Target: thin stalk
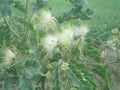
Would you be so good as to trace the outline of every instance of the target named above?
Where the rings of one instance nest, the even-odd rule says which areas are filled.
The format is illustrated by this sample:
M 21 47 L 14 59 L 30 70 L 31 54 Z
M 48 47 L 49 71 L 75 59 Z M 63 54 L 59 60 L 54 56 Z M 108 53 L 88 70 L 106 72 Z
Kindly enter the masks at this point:
M 109 90 L 111 90 L 110 87 L 110 85 L 108 77 L 108 72 L 106 72 L 107 84 L 109 88 Z
M 6 68 L 7 69 L 9 69 L 17 65 L 23 61 L 25 60 L 23 59 L 24 60 L 19 60 L 19 61 Z
M 117 57 L 117 61 L 120 61 L 119 50 L 119 46 L 117 42 L 116 44 L 116 51 Z
M 40 31 L 36 30 L 36 36 L 37 44 L 36 44 L 38 48 L 39 44 L 39 32 Z
M 26 0 L 26 4 L 25 8 L 26 8 L 25 16 L 26 17 L 24 18 L 26 23 L 27 18 L 28 6 L 29 0 Z M 26 24 L 24 24 L 24 28 L 25 34 L 27 34 L 26 29 Z

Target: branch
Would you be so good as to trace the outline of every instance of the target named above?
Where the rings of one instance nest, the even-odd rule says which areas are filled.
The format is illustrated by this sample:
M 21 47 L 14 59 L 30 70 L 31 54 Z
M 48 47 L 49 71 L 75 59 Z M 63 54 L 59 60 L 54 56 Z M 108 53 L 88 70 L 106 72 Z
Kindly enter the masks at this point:
M 11 29 L 6 20 L 4 16 L 3 18 L 4 22 L 8 30 L 13 33 L 16 37 L 23 41 L 24 39 L 18 35 Z
M 87 65 L 98 65 L 103 66 L 107 66 L 111 64 L 115 64 L 120 63 L 120 61 L 113 61 L 115 62 L 103 63 L 87 63 Z

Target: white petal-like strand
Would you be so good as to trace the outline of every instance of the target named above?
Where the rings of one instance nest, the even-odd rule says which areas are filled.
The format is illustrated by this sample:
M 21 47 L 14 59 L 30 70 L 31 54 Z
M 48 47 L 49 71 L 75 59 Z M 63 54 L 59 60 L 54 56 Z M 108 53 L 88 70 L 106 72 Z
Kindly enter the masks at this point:
M 53 17 L 51 12 L 46 10 L 42 10 L 41 13 L 41 23 L 43 27 L 52 28 L 56 26 L 56 20 L 54 16 Z
M 72 30 L 67 29 L 65 30 L 61 33 L 59 35 L 59 43 L 63 44 L 64 45 L 70 45 L 73 39 L 73 34 L 74 34 Z
M 81 26 L 80 28 L 80 32 L 78 33 L 82 36 L 85 36 L 88 32 L 89 31 L 87 26 Z
M 58 40 L 57 36 L 53 35 L 49 35 L 45 37 L 43 41 L 43 45 L 47 52 L 52 52 L 57 45 Z

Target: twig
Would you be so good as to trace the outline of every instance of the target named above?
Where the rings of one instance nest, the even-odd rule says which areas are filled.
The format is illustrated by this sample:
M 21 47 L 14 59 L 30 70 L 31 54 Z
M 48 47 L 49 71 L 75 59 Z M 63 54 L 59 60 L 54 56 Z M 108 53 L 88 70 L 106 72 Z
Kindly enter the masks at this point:
M 23 59 L 24 60 L 19 60 L 19 61 L 13 64 L 6 68 L 7 69 L 9 69 L 17 65 L 23 61 L 25 60 Z

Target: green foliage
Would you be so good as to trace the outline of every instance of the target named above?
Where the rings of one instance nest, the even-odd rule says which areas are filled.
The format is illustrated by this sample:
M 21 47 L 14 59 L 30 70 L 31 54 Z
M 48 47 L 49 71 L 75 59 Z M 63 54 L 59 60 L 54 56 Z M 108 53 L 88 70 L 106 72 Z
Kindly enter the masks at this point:
M 12 83 L 10 77 L 9 78 L 8 73 L 5 72 L 4 79 L 4 89 L 7 90 L 12 90 Z
M 25 10 L 24 5 L 22 5 L 20 1 L 14 1 L 14 5 L 15 3 L 14 8 L 15 8 L 19 10 L 20 11 L 25 13 L 26 12 L 26 8 Z
M 5 26 L 0 26 L 0 45 L 4 45 L 4 43 L 7 43 L 5 44 L 10 43 L 10 33 L 6 28 Z
M 112 76 L 106 67 L 110 64 L 115 63 L 119 63 L 119 57 L 120 33 L 118 29 L 112 30 L 112 33 L 108 32 L 91 31 L 86 27 L 82 21 L 90 19 L 93 13 L 92 9 L 87 8 L 88 2 L 85 0 L 67 0 L 72 6 L 67 12 L 62 13 L 58 16 L 54 16 L 54 13 L 52 13 L 52 7 L 48 6 L 49 2 L 46 0 L 38 0 L 32 3 L 32 10 L 30 10 L 31 4 L 30 0 L 26 0 L 25 7 L 21 1 L 13 0 L 0 0 L 0 11 L 1 15 L 0 28 L 0 62 L 0 77 L 0 81 L 4 83 L 4 90 L 15 90 L 16 88 L 22 90 L 81 90 L 98 90 L 99 86 L 99 80 L 103 90 L 109 90 L 112 83 Z M 117 58 L 114 62 L 105 62 L 104 60 L 106 56 L 105 49 L 108 47 L 116 48 Z M 112 39 L 112 47 L 106 42 Z M 10 47 L 5 51 L 4 47 Z M 69 22 L 76 22 L 74 25 Z M 81 22 L 78 21 L 81 20 Z M 1 52 L 4 51 L 4 53 Z
M 36 3 L 33 3 L 33 12 L 37 12 L 39 9 L 46 8 L 48 6 L 47 1 L 48 0 L 37 0 Z
M 54 86 L 53 90 L 61 90 L 60 82 L 59 77 L 59 72 L 58 67 L 54 72 L 53 76 L 54 75 L 53 79 L 54 77 Z
M 75 6 L 68 12 L 66 12 L 61 15 L 58 19 L 59 22 L 68 21 L 68 20 L 80 18 L 82 20 L 86 20 L 90 19 L 92 14 L 93 14 L 93 11 L 91 9 L 87 9 L 84 11 L 83 12 L 83 7 L 86 6 L 87 2 L 86 0 L 68 0 Z
M 20 83 L 19 86 L 21 90 L 35 90 L 34 86 L 33 85 L 29 79 L 24 75 L 22 75 L 19 80 Z
M 67 74 L 70 79 L 71 77 L 72 83 L 73 81 L 73 86 L 78 88 L 78 90 L 82 90 L 80 89 L 85 90 L 89 90 L 87 89 L 91 90 L 94 90 L 96 87 L 96 85 L 94 81 L 93 74 L 92 75 L 91 71 L 88 70 L 87 72 L 86 69 L 87 68 L 85 64 L 78 64 L 77 61 L 73 61 L 71 62 L 70 63 L 70 70 L 68 70 L 68 74 Z

